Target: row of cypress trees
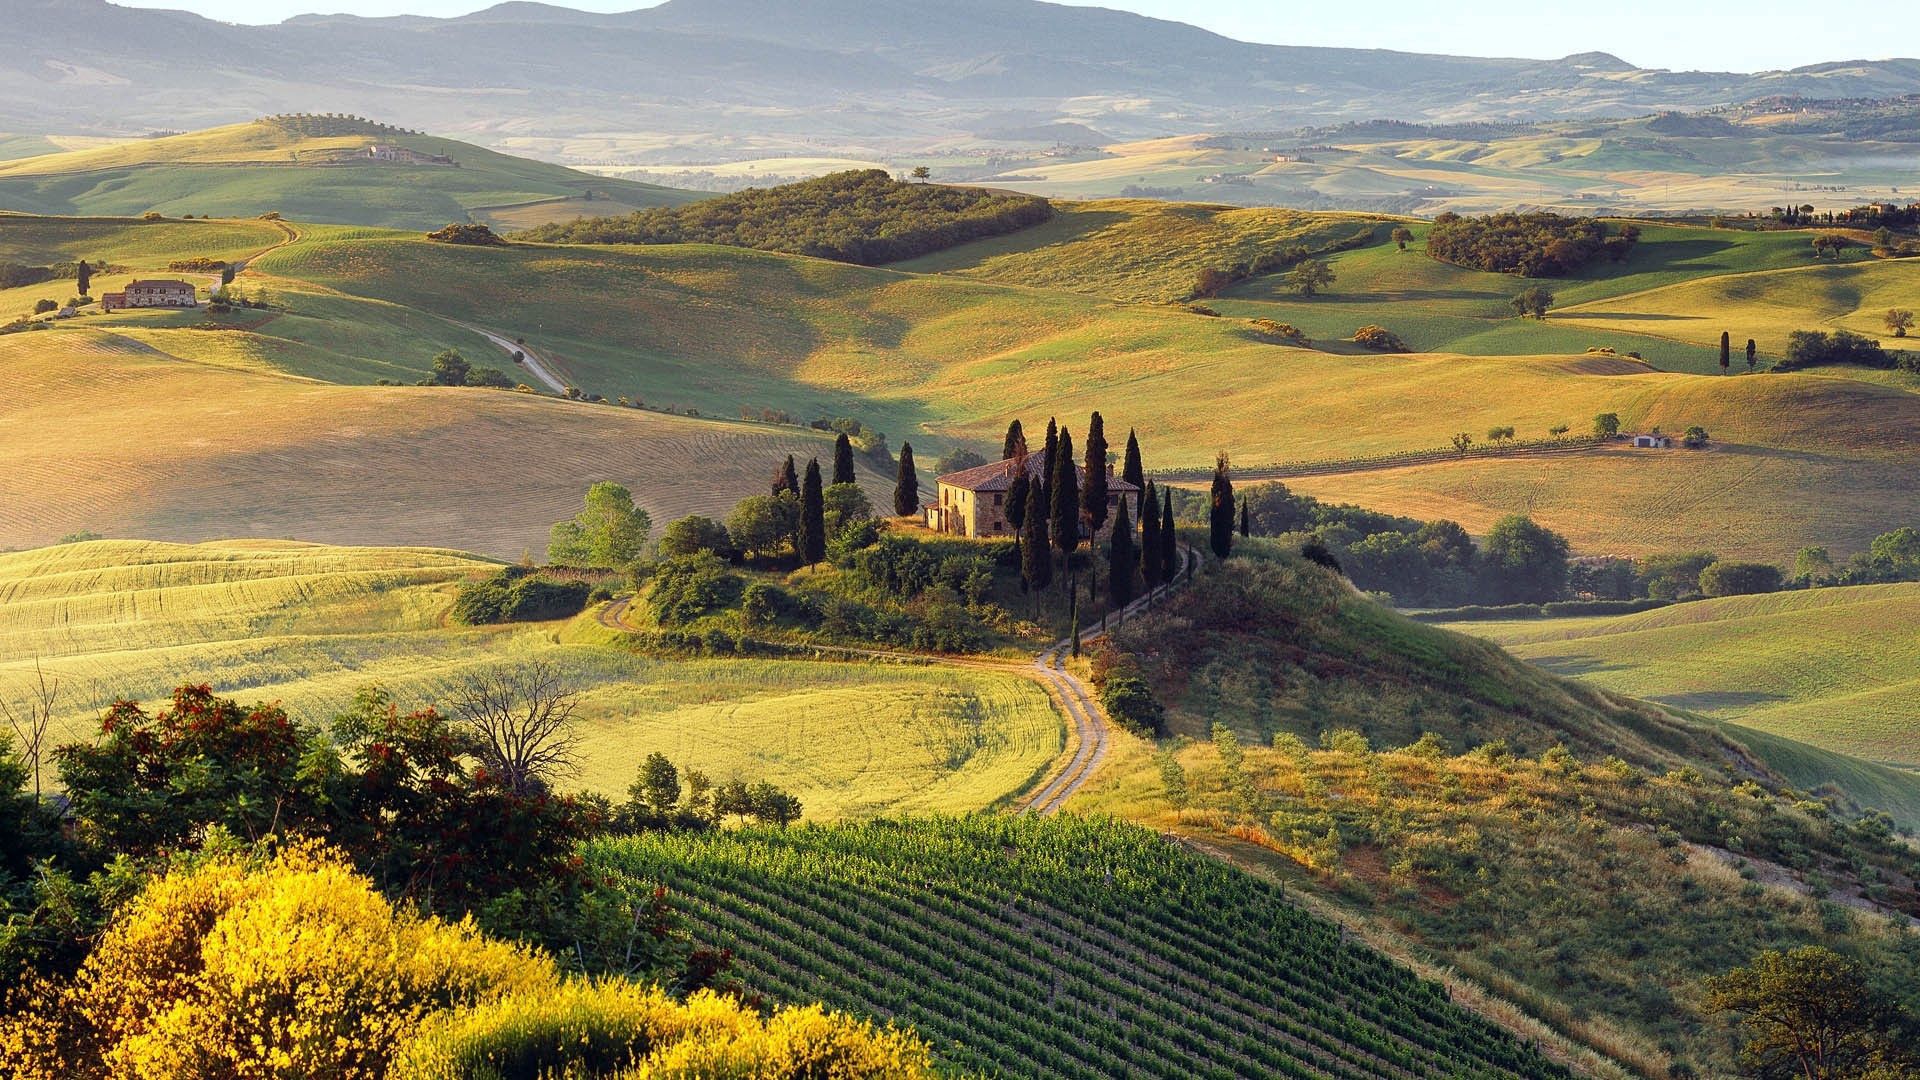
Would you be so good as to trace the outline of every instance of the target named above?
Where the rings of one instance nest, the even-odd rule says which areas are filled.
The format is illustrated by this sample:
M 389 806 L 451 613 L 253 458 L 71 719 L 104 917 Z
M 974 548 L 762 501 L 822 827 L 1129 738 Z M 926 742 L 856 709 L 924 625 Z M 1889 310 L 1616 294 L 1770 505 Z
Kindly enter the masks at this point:
M 798 473 L 794 456 L 788 455 L 776 473 L 772 486 L 772 493 L 789 492 L 799 499 L 800 511 L 794 545 L 802 564 L 811 566 L 825 560 L 827 539 L 825 534 L 823 473 L 818 458 L 809 458 L 803 478 Z M 835 442 L 832 484 L 853 483 L 857 480 L 852 449 L 848 435 L 841 432 Z

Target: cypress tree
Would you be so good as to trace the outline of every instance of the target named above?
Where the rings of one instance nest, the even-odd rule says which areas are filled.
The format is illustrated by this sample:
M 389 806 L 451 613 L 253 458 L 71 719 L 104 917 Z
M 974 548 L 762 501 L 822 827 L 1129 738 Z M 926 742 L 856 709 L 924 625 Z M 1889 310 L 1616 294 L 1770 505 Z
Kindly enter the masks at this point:
M 1160 531 L 1157 493 L 1151 482 L 1148 482 L 1141 497 L 1141 548 L 1140 568 L 1144 588 L 1150 591 L 1160 582 Z
M 1050 509 L 1052 505 L 1052 486 L 1058 462 L 1058 430 L 1054 419 L 1049 417 L 1045 446 L 1045 455 L 1040 472 L 1044 504 Z
M 1173 581 L 1179 565 L 1178 546 L 1178 539 L 1171 499 L 1171 488 L 1162 489 L 1163 509 L 1159 539 L 1160 545 L 1160 581 L 1167 583 Z
M 1224 451 L 1217 456 L 1216 468 L 1212 482 L 1209 512 L 1210 536 L 1210 547 L 1217 558 L 1224 559 L 1229 556 L 1232 548 L 1235 510 L 1234 496 L 1229 470 L 1229 459 Z
M 810 460 L 806 469 L 802 489 L 797 548 L 802 564 L 810 566 L 817 564 L 825 558 L 826 546 L 822 476 L 819 463 L 816 457 Z
M 83 258 L 77 263 L 76 270 L 78 295 L 85 296 L 90 295 L 90 284 L 93 270 Z
M 1145 489 L 1145 479 L 1138 441 L 1135 432 L 1130 429 L 1124 454 L 1122 474 L 1122 479 L 1131 484 L 1137 489 Z
M 1745 352 L 1745 357 L 1747 366 L 1750 372 L 1755 369 L 1757 348 L 1755 340 L 1750 338 L 1746 343 Z
M 1028 489 L 1027 500 L 1023 513 L 1022 537 L 1020 544 L 1022 581 L 1031 594 L 1038 594 L 1050 584 L 1052 565 L 1047 533 L 1047 508 L 1044 502 L 1041 484 L 1031 484 Z
M 915 515 L 920 510 L 920 494 L 911 445 L 903 442 L 898 461 L 896 486 L 894 494 L 894 508 L 896 516 L 905 517 Z
M 1058 466 L 1053 475 L 1050 528 L 1054 545 L 1069 562 L 1080 540 L 1080 518 L 1079 493 L 1070 432 L 1063 430 L 1059 434 L 1057 451 L 1053 460 Z
M 1085 453 L 1085 483 L 1081 500 L 1085 516 L 1090 526 L 1089 538 L 1097 534 L 1104 525 L 1109 514 L 1108 499 L 1108 445 L 1104 435 L 1104 422 L 1100 412 L 1094 411 L 1090 418 Z
M 1239 529 L 1241 537 L 1246 538 L 1251 536 L 1248 501 L 1246 497 L 1242 496 L 1240 502 L 1240 510 Z
M 1719 361 L 1724 374 L 1730 368 L 1731 347 L 1730 333 L 1723 331 L 1720 341 Z
M 1032 478 L 1030 474 L 1027 454 L 1022 446 L 1012 458 L 1012 471 L 1005 509 L 1006 519 L 1018 537 L 1024 524 Z
M 798 496 L 800 491 L 794 456 L 788 455 L 777 471 L 771 486 L 771 494 L 777 496 L 783 492 L 788 492 Z
M 1134 594 L 1134 576 L 1138 567 L 1138 553 L 1135 547 L 1132 524 L 1129 518 L 1126 500 L 1122 499 L 1118 508 L 1111 537 L 1109 577 L 1109 591 L 1112 607 L 1117 610 L 1123 609 L 1132 601 Z
M 1027 448 L 1022 424 L 1019 419 L 1014 419 L 1009 424 L 1003 443 L 1003 460 L 1011 459 L 1026 454 Z
M 843 432 L 838 435 L 835 443 L 833 471 L 833 484 L 857 483 L 852 446 L 848 435 Z

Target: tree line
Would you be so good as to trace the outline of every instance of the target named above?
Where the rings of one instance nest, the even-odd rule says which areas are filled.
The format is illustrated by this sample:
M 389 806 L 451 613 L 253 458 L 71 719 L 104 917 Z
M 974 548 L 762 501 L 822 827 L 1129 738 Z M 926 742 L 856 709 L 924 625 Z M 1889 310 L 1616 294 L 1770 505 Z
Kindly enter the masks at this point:
M 1524 277 L 1557 277 L 1571 275 L 1602 255 L 1614 263 L 1625 259 L 1641 235 L 1638 226 L 1628 224 L 1611 233 L 1606 222 L 1591 218 L 1574 218 L 1548 213 L 1502 213 L 1469 218 L 1449 211 L 1436 217 L 1426 239 L 1429 255 L 1455 265 L 1497 273 L 1514 273 Z
M 1055 212 L 1047 199 L 970 188 L 899 182 L 883 170 L 855 170 L 777 187 L 752 189 L 676 207 L 653 208 L 622 217 L 585 219 L 542 226 L 521 234 L 525 240 L 554 243 L 717 244 L 874 265 L 908 259 L 972 241 L 1006 234 L 1047 221 Z

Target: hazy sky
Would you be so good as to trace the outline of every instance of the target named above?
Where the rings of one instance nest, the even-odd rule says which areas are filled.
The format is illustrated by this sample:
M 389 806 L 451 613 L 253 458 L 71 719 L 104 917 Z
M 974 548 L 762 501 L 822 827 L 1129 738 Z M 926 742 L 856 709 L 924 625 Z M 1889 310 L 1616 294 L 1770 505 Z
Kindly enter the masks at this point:
M 1098 4 L 1191 23 L 1243 40 L 1288 44 L 1359 46 L 1486 56 L 1554 57 L 1592 50 L 1608 51 L 1644 67 L 1749 71 L 1844 59 L 1880 59 L 1903 53 L 1889 30 L 1900 23 L 1885 0 L 1830 0 L 1814 7 L 1782 0 L 1613 0 L 1575 5 L 1562 0 L 1456 0 L 1441 5 L 1427 0 L 1156 0 L 1105 0 Z M 237 22 L 264 23 L 315 10 L 370 15 L 402 14 L 456 15 L 490 6 L 492 0 L 120 0 L 133 6 L 186 8 L 211 17 Z M 647 0 L 553 0 L 567 7 L 615 12 L 653 5 Z M 1907 46 L 1904 55 L 1920 52 L 1920 46 Z

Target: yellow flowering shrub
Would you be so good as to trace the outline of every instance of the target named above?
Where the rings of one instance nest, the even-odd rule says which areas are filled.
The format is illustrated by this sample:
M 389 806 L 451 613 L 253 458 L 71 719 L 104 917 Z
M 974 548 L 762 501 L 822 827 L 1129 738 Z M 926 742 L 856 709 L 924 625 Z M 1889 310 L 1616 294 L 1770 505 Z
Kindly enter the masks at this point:
M 621 982 L 573 982 L 556 992 L 516 995 L 435 1018 L 401 1051 L 391 1075 L 394 1080 L 539 1080 L 546 1077 L 600 1077 L 614 1080 L 706 1080 L 832 1077 L 854 1080 L 919 1080 L 937 1075 L 926 1044 L 910 1033 L 873 1025 L 814 1006 L 779 1009 L 768 1019 L 730 999 L 702 990 L 682 1004 L 656 990 Z
M 157 878 L 121 912 L 69 985 L 43 988 L 0 1024 L 0 1074 L 23 1077 L 123 1077 L 141 1080 L 243 1080 L 281 1076 L 380 1077 L 399 1042 L 430 1013 L 560 984 L 552 962 L 523 948 L 487 940 L 468 923 L 452 924 L 399 911 L 337 857 L 316 849 L 298 847 L 256 867 L 229 857 Z

